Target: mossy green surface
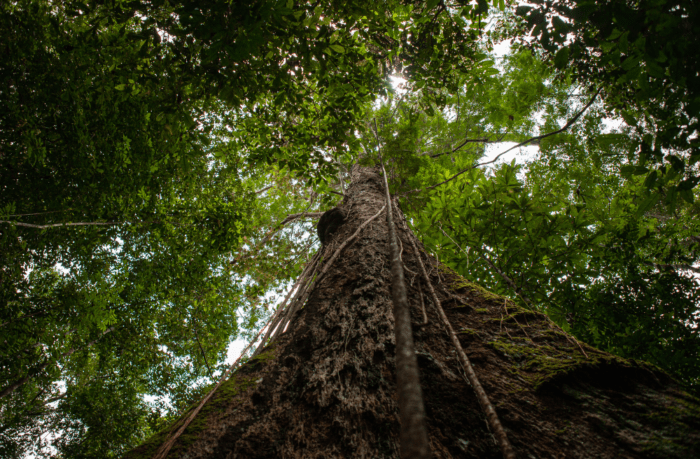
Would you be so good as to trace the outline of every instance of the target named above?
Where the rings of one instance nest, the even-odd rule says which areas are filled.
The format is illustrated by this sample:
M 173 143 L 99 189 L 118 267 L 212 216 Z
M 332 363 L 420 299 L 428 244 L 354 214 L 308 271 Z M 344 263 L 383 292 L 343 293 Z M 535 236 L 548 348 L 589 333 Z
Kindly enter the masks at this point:
M 551 345 L 544 342 L 536 343 L 529 338 L 500 336 L 495 340 L 488 343 L 497 351 L 514 362 L 511 371 L 517 374 L 532 384 L 533 389 L 539 388 L 542 384 L 555 378 L 564 375 L 584 366 L 592 367 L 607 363 L 616 362 L 627 365 L 625 360 L 612 355 L 598 352 L 594 353 L 589 352 L 587 357 L 575 346 L 564 347 Z
M 493 293 L 478 284 L 468 281 L 452 269 L 442 264 L 439 264 L 439 270 L 451 277 L 449 286 L 451 290 L 456 292 L 463 289 L 466 289 L 479 295 L 488 300 L 499 301 L 506 301 L 505 297 Z
M 649 392 L 646 397 L 659 399 L 657 405 L 658 409 L 641 413 L 641 417 L 649 421 L 657 429 L 650 438 L 642 443 L 645 451 L 655 453 L 660 456 L 669 457 L 688 457 L 689 447 L 680 441 L 690 434 L 696 432 L 700 427 L 700 401 L 686 394 L 671 401 L 664 399 L 658 394 Z
M 508 300 L 504 297 L 493 293 L 481 286 L 475 283 L 470 282 L 464 279 L 461 280 L 452 284 L 452 291 L 458 291 L 464 289 L 469 290 L 477 294 L 487 300 L 496 301 L 502 302 Z

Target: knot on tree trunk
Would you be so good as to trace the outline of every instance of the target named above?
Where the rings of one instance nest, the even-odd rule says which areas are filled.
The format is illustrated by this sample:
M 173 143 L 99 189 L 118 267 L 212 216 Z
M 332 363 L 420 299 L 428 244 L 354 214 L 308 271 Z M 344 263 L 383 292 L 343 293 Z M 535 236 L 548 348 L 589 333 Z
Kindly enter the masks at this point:
M 322 244 L 325 245 L 329 242 L 332 236 L 345 221 L 347 216 L 345 211 L 340 208 L 336 207 L 324 213 L 321 217 L 317 225 L 317 230 L 318 236 Z

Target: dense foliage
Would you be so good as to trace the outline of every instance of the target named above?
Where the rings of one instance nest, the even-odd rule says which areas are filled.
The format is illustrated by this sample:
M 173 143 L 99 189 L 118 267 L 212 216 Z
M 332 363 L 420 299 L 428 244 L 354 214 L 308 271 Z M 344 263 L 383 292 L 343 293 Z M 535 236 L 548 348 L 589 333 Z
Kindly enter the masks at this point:
M 404 208 L 427 246 L 443 261 L 467 278 L 518 300 L 523 306 L 540 309 L 584 341 L 621 356 L 651 361 L 697 388 L 700 380 L 700 334 L 700 286 L 698 282 L 698 203 L 670 201 L 648 204 L 648 181 L 638 175 L 625 175 L 624 171 L 635 158 L 633 128 L 623 123 L 615 127 L 605 126 L 606 104 L 593 103 L 578 120 L 574 130 L 538 139 L 539 156 L 524 166 L 515 162 L 479 167 L 486 143 L 502 139 L 520 141 L 549 132 L 557 132 L 587 106 L 593 96 L 528 50 L 517 51 L 505 58 L 500 75 L 492 75 L 452 96 L 442 113 L 429 114 L 422 108 L 420 92 L 389 102 L 375 113 L 385 154 L 392 162 L 397 194 L 402 195 Z M 673 190 L 698 168 L 681 175 L 666 175 L 665 188 Z
M 154 431 L 203 392 L 223 369 L 230 342 L 255 333 L 315 247 L 313 225 L 306 219 L 278 227 L 287 214 L 326 210 L 340 199 L 349 168 L 358 160 L 373 165 L 380 151 L 386 163 L 394 192 L 426 246 L 463 276 L 547 313 L 582 340 L 625 357 L 648 360 L 672 372 L 689 387 L 697 387 L 700 376 L 698 254 L 697 153 L 697 61 L 685 58 L 697 39 L 697 7 L 684 3 L 657 2 L 636 8 L 644 27 L 617 20 L 631 8 L 622 2 L 551 2 L 510 13 L 503 1 L 485 2 L 300 2 L 138 1 L 60 2 L 23 0 L 0 6 L 0 331 L 0 456 L 116 457 Z M 561 133 L 536 140 L 540 152 L 532 162 L 478 166 L 487 149 L 562 129 Z M 517 38 L 510 54 L 501 61 L 488 51 L 503 37 Z M 663 32 L 663 53 L 654 54 L 651 29 Z M 407 79 L 399 91 L 387 77 L 398 72 Z M 672 27 L 686 27 L 690 32 L 672 36 Z M 522 40 L 532 25 L 536 40 Z

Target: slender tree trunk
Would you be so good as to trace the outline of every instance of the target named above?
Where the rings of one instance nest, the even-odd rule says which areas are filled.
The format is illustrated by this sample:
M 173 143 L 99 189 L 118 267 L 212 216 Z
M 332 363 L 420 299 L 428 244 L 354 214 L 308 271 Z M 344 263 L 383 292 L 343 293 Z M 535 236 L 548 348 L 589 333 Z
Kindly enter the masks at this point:
M 417 256 L 421 256 L 432 285 L 450 323 L 519 458 L 549 458 L 700 457 L 700 404 L 679 390 L 667 376 L 649 366 L 619 359 L 585 345 L 586 354 L 544 315 L 524 309 L 469 282 L 437 263 L 414 238 L 419 254 L 412 249 L 411 234 L 399 208 L 394 213 L 404 264 L 422 387 L 425 401 L 431 455 L 442 458 L 498 458 L 502 452 L 488 428 L 479 400 L 466 378 L 455 348 L 442 324 L 432 297 L 425 296 L 428 325 L 424 325 L 420 293 L 422 278 Z M 384 218 L 375 218 L 348 244 L 309 291 L 306 303 L 293 314 L 288 329 L 220 386 L 169 451 L 167 458 L 398 458 L 399 423 L 395 371 L 395 343 L 387 225 Z M 376 169 L 355 167 L 343 202 L 319 222 L 319 234 L 323 243 L 319 272 L 340 246 L 384 206 L 382 179 Z M 188 413 L 179 421 L 125 456 L 132 459 L 152 457 L 158 448 L 172 436 Z

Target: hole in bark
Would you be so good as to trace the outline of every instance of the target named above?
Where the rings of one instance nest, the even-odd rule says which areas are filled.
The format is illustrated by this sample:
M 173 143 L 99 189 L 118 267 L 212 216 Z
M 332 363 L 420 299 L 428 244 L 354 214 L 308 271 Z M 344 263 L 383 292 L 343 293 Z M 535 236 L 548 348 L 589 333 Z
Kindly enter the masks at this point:
M 373 360 L 373 364 L 377 365 L 385 360 L 385 356 L 383 351 L 382 350 L 378 350 L 374 352 L 372 362 Z
M 259 392 L 255 392 L 254 394 L 253 392 L 251 399 L 254 405 L 258 405 L 264 402 L 264 396 Z
M 321 217 L 317 226 L 317 232 L 321 243 L 325 245 L 330 240 L 332 236 L 344 222 L 346 218 L 346 215 L 344 211 L 337 207 L 324 213 Z

